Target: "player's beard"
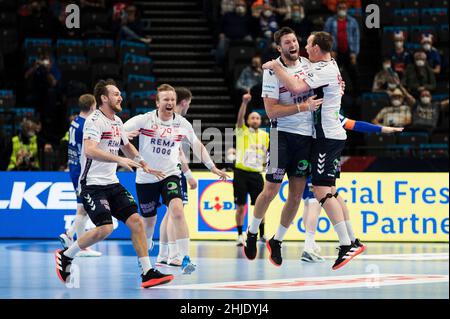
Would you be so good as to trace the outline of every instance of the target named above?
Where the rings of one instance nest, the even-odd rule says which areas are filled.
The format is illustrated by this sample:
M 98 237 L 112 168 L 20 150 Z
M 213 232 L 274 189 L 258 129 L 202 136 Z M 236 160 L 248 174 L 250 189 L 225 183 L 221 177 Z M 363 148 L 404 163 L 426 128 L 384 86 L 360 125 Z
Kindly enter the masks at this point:
M 117 113 L 121 112 L 122 110 L 122 108 L 119 102 L 113 103 L 110 102 L 109 105 L 112 110 Z
M 297 53 L 292 54 L 290 49 L 286 50 L 282 50 L 282 55 L 283 59 L 293 62 L 298 60 L 299 58 L 299 50 L 297 47 L 296 52 Z

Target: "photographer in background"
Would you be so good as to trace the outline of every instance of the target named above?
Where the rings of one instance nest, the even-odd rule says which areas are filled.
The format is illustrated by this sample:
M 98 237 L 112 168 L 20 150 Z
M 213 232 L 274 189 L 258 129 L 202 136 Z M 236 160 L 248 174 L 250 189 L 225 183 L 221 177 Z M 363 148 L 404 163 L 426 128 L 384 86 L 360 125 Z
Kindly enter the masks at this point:
M 38 144 L 36 132 L 36 123 L 29 119 L 23 119 L 22 124 L 21 123 L 22 128 L 21 132 L 17 135 L 13 137 L 11 142 L 12 146 L 12 151 L 8 167 L 8 171 L 14 170 L 19 171 L 24 171 L 39 170 L 40 167 L 38 157 Z

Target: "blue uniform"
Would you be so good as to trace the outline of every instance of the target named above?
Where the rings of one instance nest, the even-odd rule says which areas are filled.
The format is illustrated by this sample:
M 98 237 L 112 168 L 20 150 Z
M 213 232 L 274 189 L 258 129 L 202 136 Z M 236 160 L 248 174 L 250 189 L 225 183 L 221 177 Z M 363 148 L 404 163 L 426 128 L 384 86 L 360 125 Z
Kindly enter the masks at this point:
M 69 130 L 68 156 L 68 165 L 72 182 L 75 190 L 77 190 L 79 178 L 81 171 L 80 159 L 83 140 L 83 130 L 85 122 L 85 119 L 79 116 L 77 116 L 71 123 Z M 82 202 L 77 193 L 77 203 L 82 203 Z

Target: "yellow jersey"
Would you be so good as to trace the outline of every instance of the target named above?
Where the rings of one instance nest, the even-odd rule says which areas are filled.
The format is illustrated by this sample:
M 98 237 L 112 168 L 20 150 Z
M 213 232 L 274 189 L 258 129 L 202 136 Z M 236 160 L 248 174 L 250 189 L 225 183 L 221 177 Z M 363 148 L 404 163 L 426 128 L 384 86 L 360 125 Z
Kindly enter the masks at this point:
M 269 145 L 269 134 L 263 129 L 254 130 L 253 128 L 248 128 L 245 124 L 240 128 L 236 127 L 236 162 L 235 167 L 242 170 L 250 172 L 262 172 L 266 163 L 266 158 Z

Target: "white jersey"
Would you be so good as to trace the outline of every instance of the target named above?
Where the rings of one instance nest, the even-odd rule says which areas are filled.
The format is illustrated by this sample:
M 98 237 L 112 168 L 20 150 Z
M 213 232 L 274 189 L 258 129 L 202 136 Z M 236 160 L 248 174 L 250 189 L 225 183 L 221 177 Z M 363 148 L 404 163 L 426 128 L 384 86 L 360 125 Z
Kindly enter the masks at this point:
M 167 121 L 162 121 L 158 116 L 158 111 L 156 110 L 142 115 L 138 115 L 128 120 L 124 125 L 124 129 L 128 132 L 136 130 L 140 130 L 139 141 L 139 151 L 144 160 L 148 163 L 151 168 L 157 170 L 162 171 L 166 177 L 173 175 L 177 176 L 181 176 L 180 161 L 179 154 L 182 141 L 187 139 L 192 146 L 198 139 L 194 132 L 192 125 L 182 116 L 175 114 L 171 120 Z M 157 177 L 151 174 L 146 173 L 138 167 L 136 177 L 136 183 L 141 184 L 158 182 Z
M 278 100 L 281 105 L 290 105 L 303 102 L 307 100 L 307 98 L 313 95 L 313 90 L 296 95 L 288 91 L 288 90 L 278 78 L 272 70 L 264 70 L 262 88 L 262 98 L 272 98 Z M 272 126 L 274 129 L 276 127 L 278 131 L 281 131 L 309 136 L 313 136 L 313 121 L 312 112 L 301 112 L 299 113 L 271 120 Z M 291 67 L 287 67 L 283 62 L 280 56 L 277 60 L 289 74 L 296 76 L 304 76 L 305 72 L 309 69 L 310 61 L 304 57 L 300 57 L 295 66 Z
M 310 68 L 303 80 L 314 90 L 314 94 L 319 98 L 323 98 L 323 103 L 319 109 L 314 114 L 314 138 L 324 138 L 342 140 L 346 140 L 346 132 L 342 125 L 339 117 L 340 113 L 342 94 L 342 78 L 336 61 L 333 59 L 330 61 L 322 61 L 310 64 Z
M 107 118 L 100 110 L 96 110 L 90 115 L 86 119 L 83 131 L 83 140 L 89 139 L 99 143 L 98 147 L 104 151 L 114 155 L 118 155 L 121 144 L 126 145 L 129 143 L 128 139 L 125 134 L 123 128 L 123 122 L 118 116 L 114 116 L 114 121 Z M 99 185 L 104 186 L 119 183 L 116 173 L 117 167 L 117 163 L 105 162 L 87 158 L 85 154 L 85 143 L 83 143 L 81 155 L 81 168 L 80 185 Z

